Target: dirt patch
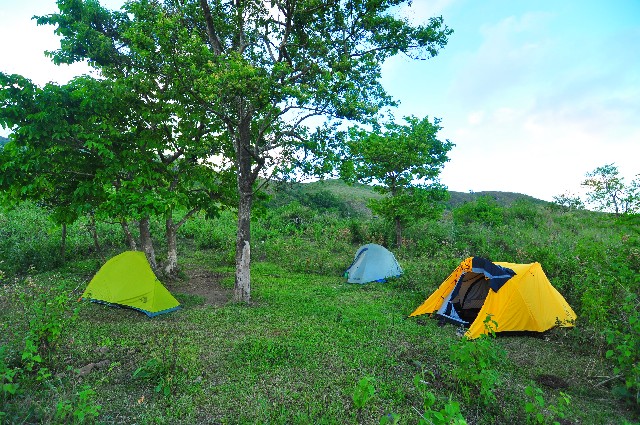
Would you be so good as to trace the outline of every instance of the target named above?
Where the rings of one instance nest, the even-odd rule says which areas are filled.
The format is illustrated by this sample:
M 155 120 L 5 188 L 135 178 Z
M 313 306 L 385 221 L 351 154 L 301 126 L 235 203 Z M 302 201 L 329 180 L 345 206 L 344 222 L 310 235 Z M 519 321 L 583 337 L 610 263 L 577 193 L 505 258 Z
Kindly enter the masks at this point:
M 563 379 L 557 376 L 548 374 L 540 374 L 535 379 L 538 384 L 554 389 L 565 389 L 569 387 L 569 384 Z
M 220 284 L 225 275 L 221 273 L 214 273 L 207 270 L 199 269 L 184 270 L 186 278 L 182 280 L 172 282 L 168 285 L 171 291 L 204 297 L 204 305 L 213 306 L 223 306 L 232 299 L 233 289 L 225 288 Z

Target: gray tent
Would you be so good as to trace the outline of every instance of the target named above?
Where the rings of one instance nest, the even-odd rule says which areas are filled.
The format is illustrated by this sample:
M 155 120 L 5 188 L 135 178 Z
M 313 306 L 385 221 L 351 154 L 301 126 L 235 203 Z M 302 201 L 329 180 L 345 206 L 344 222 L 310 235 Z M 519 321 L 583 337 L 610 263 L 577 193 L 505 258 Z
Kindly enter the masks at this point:
M 344 273 L 348 283 L 357 283 L 362 284 L 375 281 L 381 282 L 391 277 L 397 277 L 402 274 L 402 270 L 393 254 L 385 248 L 376 244 L 368 244 L 359 248 L 351 265 Z

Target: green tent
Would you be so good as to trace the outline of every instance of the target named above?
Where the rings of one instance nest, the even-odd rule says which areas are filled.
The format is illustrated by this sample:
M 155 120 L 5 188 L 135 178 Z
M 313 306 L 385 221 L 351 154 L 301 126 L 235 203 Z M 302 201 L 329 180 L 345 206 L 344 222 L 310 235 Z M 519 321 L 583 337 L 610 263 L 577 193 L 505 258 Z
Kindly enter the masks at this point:
M 151 317 L 176 310 L 181 307 L 178 302 L 156 277 L 148 262 L 144 253 L 136 251 L 126 251 L 110 259 L 103 265 L 90 282 L 82 295 L 81 299 L 133 308 L 142 312 Z

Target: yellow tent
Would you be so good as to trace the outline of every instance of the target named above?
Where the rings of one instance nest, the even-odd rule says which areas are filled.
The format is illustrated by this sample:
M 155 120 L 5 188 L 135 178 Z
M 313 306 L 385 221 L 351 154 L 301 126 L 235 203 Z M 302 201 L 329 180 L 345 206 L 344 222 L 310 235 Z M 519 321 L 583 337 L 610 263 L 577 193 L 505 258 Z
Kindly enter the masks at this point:
M 156 277 L 143 252 L 133 251 L 126 251 L 110 259 L 103 265 L 90 282 L 80 298 L 98 302 L 119 305 L 132 308 L 140 311 L 151 317 L 181 308 L 178 302 Z
M 448 321 L 469 327 L 465 335 L 470 338 L 476 338 L 486 332 L 484 321 L 488 314 L 497 324 L 495 331 L 534 331 L 543 332 L 557 325 L 565 327 L 573 326 L 577 316 L 560 293 L 551 284 L 539 263 L 519 264 L 500 262 L 494 263 L 478 257 L 470 257 L 463 261 L 429 298 L 409 316 L 415 316 L 434 312 L 440 317 Z

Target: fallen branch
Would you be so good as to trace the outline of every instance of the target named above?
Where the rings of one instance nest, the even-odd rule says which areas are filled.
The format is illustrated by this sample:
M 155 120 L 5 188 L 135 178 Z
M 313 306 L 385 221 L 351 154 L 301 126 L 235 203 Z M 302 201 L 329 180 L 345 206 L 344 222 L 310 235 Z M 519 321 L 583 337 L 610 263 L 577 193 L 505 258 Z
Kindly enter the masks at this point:
M 599 387 L 600 386 L 606 383 L 619 378 L 623 376 L 620 374 L 613 377 L 609 377 L 609 378 L 604 380 L 593 386 L 593 388 Z

